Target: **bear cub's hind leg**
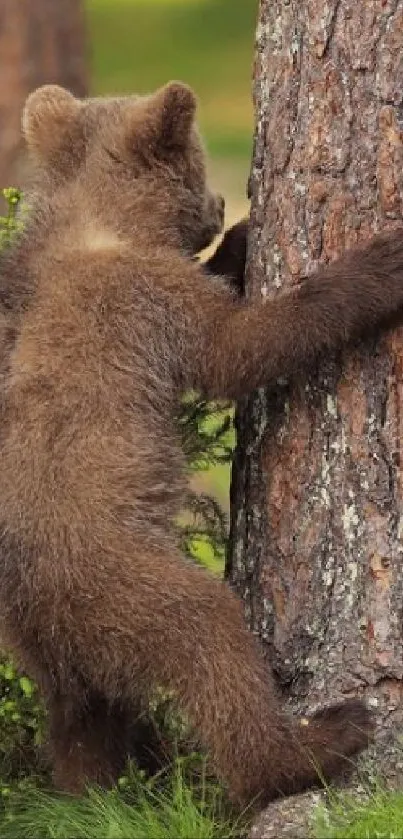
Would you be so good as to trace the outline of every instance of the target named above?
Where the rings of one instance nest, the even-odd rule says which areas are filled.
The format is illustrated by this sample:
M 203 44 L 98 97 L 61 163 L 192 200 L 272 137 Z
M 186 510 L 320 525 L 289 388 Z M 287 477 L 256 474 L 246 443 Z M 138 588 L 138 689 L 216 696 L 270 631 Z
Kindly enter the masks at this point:
M 163 749 L 156 730 L 152 722 L 141 715 L 139 710 L 131 706 L 115 703 L 111 705 L 102 695 L 92 690 L 84 703 L 55 696 L 49 705 L 49 742 L 53 771 L 52 775 L 55 786 L 59 789 L 72 794 L 82 794 L 88 786 L 98 785 L 107 788 L 114 785 L 125 770 L 128 758 L 134 758 L 139 767 L 151 774 L 161 767 Z

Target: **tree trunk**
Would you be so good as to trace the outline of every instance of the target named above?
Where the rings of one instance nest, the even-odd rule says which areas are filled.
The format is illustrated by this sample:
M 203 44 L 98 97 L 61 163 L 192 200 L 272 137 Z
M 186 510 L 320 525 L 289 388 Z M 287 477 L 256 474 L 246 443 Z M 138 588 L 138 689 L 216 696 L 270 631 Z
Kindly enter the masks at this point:
M 403 343 L 401 330 L 336 359 L 325 359 L 306 381 L 279 382 L 276 390 L 260 391 L 237 410 L 238 444 L 233 471 L 231 529 L 228 576 L 243 598 L 250 627 L 261 636 L 279 680 L 279 686 L 294 707 L 305 710 L 342 696 L 365 695 L 378 710 L 382 728 L 403 728 L 402 678 L 403 674 L 403 498 L 401 458 L 403 423 Z M 252 296 L 275 294 L 312 271 L 320 261 L 333 259 L 351 245 L 402 218 L 403 158 L 400 117 L 403 85 L 403 0 L 261 0 L 257 32 L 254 88 L 256 124 L 251 180 L 252 224 L 248 270 L 248 291 Z
M 0 99 L 0 187 L 23 185 L 24 169 L 21 156 L 21 111 L 27 95 L 38 86 L 45 83 L 56 83 L 65 86 L 78 95 L 84 95 L 87 87 L 87 80 L 84 41 L 84 24 L 81 0 L 4 0 L 0 0 L 0 66 L 1 76 Z

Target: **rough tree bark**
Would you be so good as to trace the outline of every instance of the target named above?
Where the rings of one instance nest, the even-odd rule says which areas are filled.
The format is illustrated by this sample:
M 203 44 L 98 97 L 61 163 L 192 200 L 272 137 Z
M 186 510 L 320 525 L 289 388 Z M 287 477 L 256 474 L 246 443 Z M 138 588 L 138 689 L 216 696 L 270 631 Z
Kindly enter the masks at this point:
M 1 75 L 0 98 L 0 187 L 21 185 L 24 170 L 21 158 L 21 110 L 28 93 L 42 83 L 56 83 L 66 86 L 78 95 L 84 95 L 87 87 L 82 0 L 0 0 L 0 69 Z
M 277 390 L 262 391 L 237 408 L 238 443 L 232 486 L 232 513 L 228 576 L 243 598 L 250 627 L 261 636 L 278 676 L 280 688 L 292 706 L 304 710 L 338 697 L 364 694 L 378 710 L 383 729 L 403 727 L 403 498 L 401 452 L 403 433 L 403 334 L 400 328 L 391 336 L 324 363 L 305 381 L 278 384 Z M 350 245 L 402 218 L 403 152 L 400 120 L 403 85 L 403 0 L 260 0 L 254 80 L 256 127 L 251 179 L 252 225 L 248 272 L 248 292 L 254 296 L 274 294 L 311 272 L 320 261 L 333 259 Z

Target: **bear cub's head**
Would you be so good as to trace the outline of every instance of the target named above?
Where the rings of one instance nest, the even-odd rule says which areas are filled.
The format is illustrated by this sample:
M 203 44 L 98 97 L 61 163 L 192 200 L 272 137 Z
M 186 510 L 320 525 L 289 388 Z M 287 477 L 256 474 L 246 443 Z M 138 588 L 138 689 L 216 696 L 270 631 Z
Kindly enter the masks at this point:
M 28 97 L 23 114 L 23 131 L 36 175 L 36 195 L 46 197 L 55 209 L 63 205 L 84 214 L 84 219 L 92 220 L 130 236 L 141 236 L 148 229 L 150 241 L 172 244 L 193 255 L 209 244 L 223 227 L 224 202 L 221 196 L 213 194 L 207 186 L 205 155 L 195 122 L 196 98 L 190 88 L 180 82 L 171 82 L 151 95 L 79 100 L 63 88 L 52 85 L 42 86 Z

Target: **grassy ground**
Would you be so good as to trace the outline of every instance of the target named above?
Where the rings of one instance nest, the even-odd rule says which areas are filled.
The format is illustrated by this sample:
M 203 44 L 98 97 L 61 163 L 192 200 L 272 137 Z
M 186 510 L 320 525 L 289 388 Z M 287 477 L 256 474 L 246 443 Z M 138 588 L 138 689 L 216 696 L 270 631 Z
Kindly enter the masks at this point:
M 328 808 L 319 810 L 313 830 L 315 839 L 400 839 L 403 835 L 403 791 L 390 792 L 380 787 L 379 790 L 360 799 L 345 794 L 335 795 Z
M 222 795 L 218 791 L 208 786 L 195 789 L 186 781 L 179 763 L 167 779 L 164 788 L 155 789 L 139 780 L 128 792 L 122 794 L 118 789 L 107 792 L 92 790 L 83 798 L 52 795 L 40 789 L 28 788 L 10 803 L 3 818 L 0 814 L 0 839 L 229 839 L 241 836 L 240 824 L 224 815 Z

